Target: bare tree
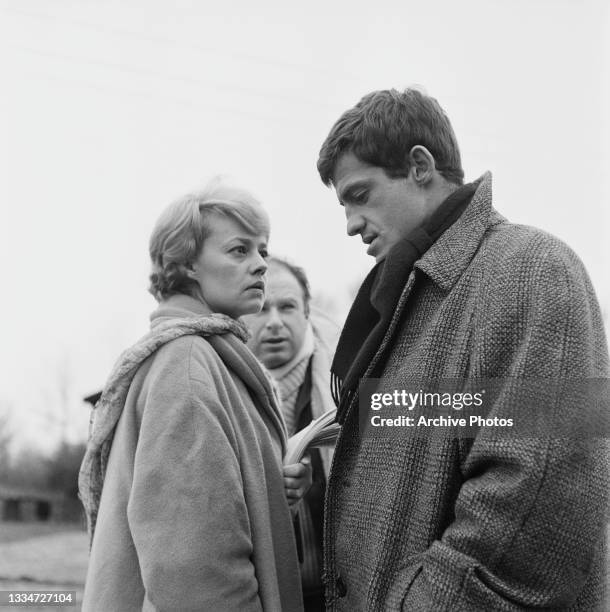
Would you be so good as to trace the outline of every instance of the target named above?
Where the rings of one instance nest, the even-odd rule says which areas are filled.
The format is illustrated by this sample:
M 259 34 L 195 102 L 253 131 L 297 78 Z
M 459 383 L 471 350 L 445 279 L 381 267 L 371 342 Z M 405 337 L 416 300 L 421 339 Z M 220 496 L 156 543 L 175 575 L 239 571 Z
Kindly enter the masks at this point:
M 0 403 L 0 480 L 6 477 L 10 468 L 10 446 L 13 435 L 9 414 L 9 403 L 3 400 Z

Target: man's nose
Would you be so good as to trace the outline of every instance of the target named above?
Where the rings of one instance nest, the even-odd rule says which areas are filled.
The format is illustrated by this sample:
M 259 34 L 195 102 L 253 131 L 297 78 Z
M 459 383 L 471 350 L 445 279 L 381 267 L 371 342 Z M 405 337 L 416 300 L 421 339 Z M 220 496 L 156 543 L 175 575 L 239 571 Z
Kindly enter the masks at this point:
M 351 211 L 346 207 L 345 211 L 347 224 L 346 227 L 347 234 L 350 236 L 360 234 L 365 224 L 362 216 Z
M 277 308 L 274 307 L 269 309 L 266 323 L 266 327 L 270 329 L 275 329 L 279 328 L 284 324 L 280 316 Z

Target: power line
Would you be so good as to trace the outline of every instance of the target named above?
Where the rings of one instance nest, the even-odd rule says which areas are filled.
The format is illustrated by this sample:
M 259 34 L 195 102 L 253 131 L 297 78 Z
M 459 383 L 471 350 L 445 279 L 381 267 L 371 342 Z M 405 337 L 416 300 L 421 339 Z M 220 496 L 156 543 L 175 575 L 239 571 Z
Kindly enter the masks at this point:
M 177 41 L 171 38 L 158 35 L 151 35 L 120 28 L 97 24 L 86 21 L 73 19 L 62 16 L 61 20 L 56 16 L 34 12 L 24 11 L 19 9 L 0 7 L 0 11 L 32 19 L 66 23 L 77 27 L 91 29 L 97 32 L 132 38 L 153 43 L 188 49 L 204 54 L 223 55 L 241 61 L 260 64 L 264 64 L 293 71 L 308 72 L 315 72 L 316 75 L 325 74 L 335 81 L 339 77 L 359 81 L 359 76 L 343 71 L 330 70 L 322 68 L 315 68 L 297 64 L 283 60 L 273 59 L 224 49 L 220 50 L 216 48 L 204 46 L 190 42 Z
M 129 90 L 122 88 L 103 86 L 80 79 L 70 78 L 42 73 L 30 72 L 30 74 L 48 81 L 53 81 L 69 85 L 98 91 L 103 93 L 120 94 L 135 98 L 145 99 L 150 101 L 165 102 L 199 111 L 206 109 L 220 113 L 268 122 L 287 123 L 293 126 L 303 124 L 293 116 L 286 116 L 277 114 L 267 115 L 260 113 L 252 112 L 237 108 L 213 105 L 206 101 L 195 101 L 156 93 L 152 94 L 147 92 Z
M 277 99 L 294 103 L 309 105 L 313 104 L 335 110 L 334 106 L 319 100 L 305 98 L 278 93 L 267 93 L 253 88 L 201 79 L 185 76 L 173 75 L 150 69 L 130 66 L 125 64 L 81 57 L 73 55 L 58 53 L 54 51 L 35 49 L 12 43 L 0 42 L 0 46 L 21 51 L 33 55 L 66 61 L 96 66 L 125 73 L 177 82 L 200 87 L 207 89 L 232 91 L 269 100 Z

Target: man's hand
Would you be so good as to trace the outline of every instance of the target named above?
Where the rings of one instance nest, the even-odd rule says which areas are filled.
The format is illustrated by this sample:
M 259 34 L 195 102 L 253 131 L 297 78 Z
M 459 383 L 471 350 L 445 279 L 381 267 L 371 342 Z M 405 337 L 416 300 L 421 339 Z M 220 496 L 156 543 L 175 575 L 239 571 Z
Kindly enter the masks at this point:
M 305 456 L 299 463 L 284 466 L 283 471 L 285 492 L 289 506 L 294 507 L 298 503 L 311 487 L 312 483 L 312 473 L 311 460 L 309 456 Z

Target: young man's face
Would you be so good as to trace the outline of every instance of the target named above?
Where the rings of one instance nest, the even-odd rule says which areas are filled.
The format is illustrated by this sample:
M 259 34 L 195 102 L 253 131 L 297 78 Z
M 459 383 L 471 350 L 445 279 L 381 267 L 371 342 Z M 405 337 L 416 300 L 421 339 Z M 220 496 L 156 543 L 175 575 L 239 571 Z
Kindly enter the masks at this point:
M 429 212 L 422 191 L 414 182 L 410 172 L 408 177 L 391 178 L 387 176 L 382 168 L 366 164 L 350 152 L 345 152 L 338 158 L 332 181 L 340 203 L 344 206 L 347 222 L 347 232 L 349 236 L 360 235 L 364 243 L 368 245 L 367 253 L 375 258 L 377 262 L 383 260 L 392 246 L 405 237 L 412 231 L 423 224 Z

